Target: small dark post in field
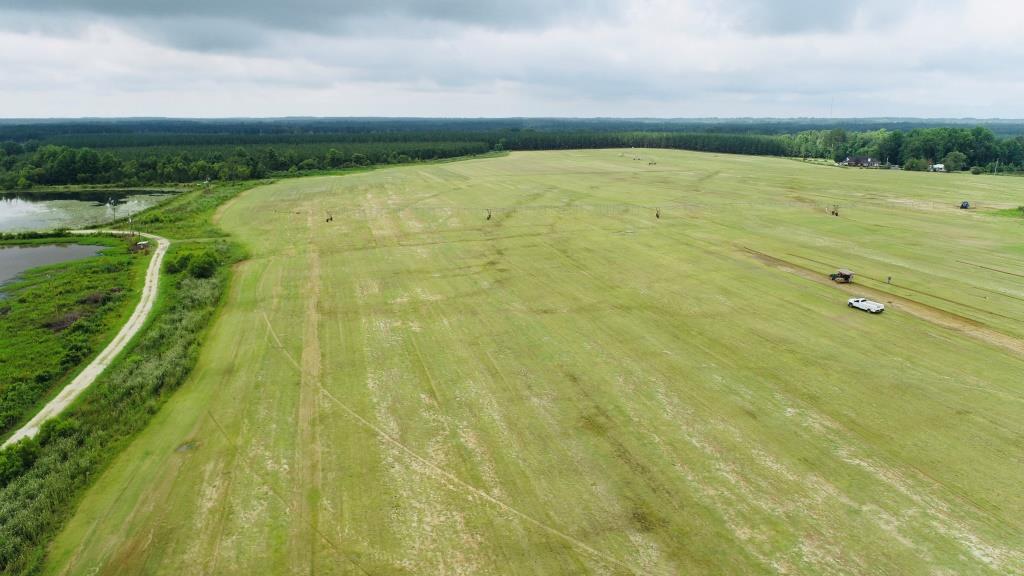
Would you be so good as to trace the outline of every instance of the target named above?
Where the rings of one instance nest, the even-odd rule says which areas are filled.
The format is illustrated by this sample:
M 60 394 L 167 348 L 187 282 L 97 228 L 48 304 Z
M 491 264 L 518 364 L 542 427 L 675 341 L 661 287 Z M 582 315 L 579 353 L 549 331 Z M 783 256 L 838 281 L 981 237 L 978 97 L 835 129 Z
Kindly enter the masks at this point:
M 486 220 L 491 220 L 492 216 L 491 210 L 489 209 L 488 208 L 487 213 Z
M 660 208 L 657 208 L 656 211 L 656 218 L 659 219 L 660 219 L 661 215 Z

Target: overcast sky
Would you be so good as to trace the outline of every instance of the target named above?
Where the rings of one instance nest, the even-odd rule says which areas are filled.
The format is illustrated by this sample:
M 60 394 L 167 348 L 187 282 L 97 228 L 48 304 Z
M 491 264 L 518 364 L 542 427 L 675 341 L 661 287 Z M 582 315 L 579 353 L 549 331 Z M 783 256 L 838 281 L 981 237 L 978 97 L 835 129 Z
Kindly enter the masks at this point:
M 858 0 L 854 1 L 770 0 L 501 0 L 375 0 L 3 0 L 0 4 L 0 117 L 151 116 L 213 117 L 242 116 L 583 116 L 669 117 L 804 116 L 1024 117 L 1024 4 L 1018 0 Z

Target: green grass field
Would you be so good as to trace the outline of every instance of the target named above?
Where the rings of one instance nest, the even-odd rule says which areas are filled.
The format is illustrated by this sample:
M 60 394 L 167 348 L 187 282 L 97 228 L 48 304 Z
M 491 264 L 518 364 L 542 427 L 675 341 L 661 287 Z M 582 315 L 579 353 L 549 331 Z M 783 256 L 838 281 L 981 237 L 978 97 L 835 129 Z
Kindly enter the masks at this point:
M 1004 574 L 1024 572 L 1024 349 L 1024 221 L 994 214 L 1024 203 L 1024 179 L 837 169 L 784 160 L 674 151 L 532 152 L 442 165 L 404 167 L 346 176 L 289 180 L 245 192 L 220 212 L 220 225 L 248 247 L 251 258 L 237 267 L 228 302 L 207 338 L 195 373 L 90 490 L 50 551 L 48 573 L 63 574 L 755 574 L 759 573 Z M 850 310 L 845 299 L 860 292 L 892 303 L 881 317 Z M 846 290 L 819 279 L 840 265 L 857 271 L 857 284 Z M 978 208 L 955 209 L 966 198 Z

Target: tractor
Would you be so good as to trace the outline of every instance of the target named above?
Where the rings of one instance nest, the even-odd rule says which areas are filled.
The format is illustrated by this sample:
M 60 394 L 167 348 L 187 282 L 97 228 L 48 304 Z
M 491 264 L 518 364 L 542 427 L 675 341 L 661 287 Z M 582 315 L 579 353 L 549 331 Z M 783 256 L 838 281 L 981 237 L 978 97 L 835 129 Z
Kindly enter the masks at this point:
M 834 273 L 830 274 L 830 279 L 837 283 L 852 283 L 854 273 L 847 269 L 839 269 Z

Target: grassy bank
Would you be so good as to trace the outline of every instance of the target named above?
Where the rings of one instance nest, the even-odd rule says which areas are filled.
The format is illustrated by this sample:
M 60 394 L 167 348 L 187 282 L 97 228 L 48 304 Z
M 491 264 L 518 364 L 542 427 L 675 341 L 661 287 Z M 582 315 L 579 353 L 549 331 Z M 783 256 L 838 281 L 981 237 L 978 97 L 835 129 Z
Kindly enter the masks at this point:
M 113 458 L 146 424 L 189 373 L 195 361 L 203 335 L 226 289 L 231 266 L 242 254 L 210 221 L 215 207 L 247 187 L 244 183 L 189 192 L 140 216 L 141 229 L 177 239 L 166 257 L 158 303 L 146 327 L 114 364 L 63 415 L 47 423 L 37 438 L 24 441 L 0 453 L 0 574 L 30 574 L 39 571 L 49 539 L 71 515 L 82 492 Z
M 0 439 L 4 437 L 38 410 L 53 393 L 69 381 L 82 366 L 110 340 L 130 314 L 137 299 L 148 257 L 145 253 L 131 254 L 124 239 L 54 236 L 0 239 L 0 246 L 23 245 L 84 244 L 106 246 L 97 256 L 31 269 L 0 289 L 3 295 L 0 301 Z

